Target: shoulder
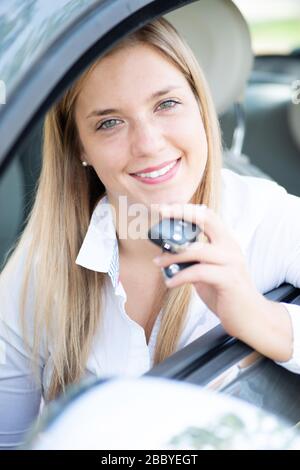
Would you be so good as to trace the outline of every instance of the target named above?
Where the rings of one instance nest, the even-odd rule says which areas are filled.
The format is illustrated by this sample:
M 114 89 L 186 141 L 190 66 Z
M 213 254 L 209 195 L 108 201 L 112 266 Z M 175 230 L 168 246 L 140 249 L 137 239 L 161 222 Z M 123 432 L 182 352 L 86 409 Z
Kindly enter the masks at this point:
M 282 196 L 287 194 L 285 188 L 281 186 L 273 180 L 257 177 L 241 175 L 234 172 L 228 169 L 222 168 L 222 198 L 226 199 L 234 199 L 238 196 L 242 196 L 243 200 L 255 202 L 260 201 L 267 203 L 275 196 Z
M 284 204 L 288 195 L 287 190 L 272 180 L 256 177 L 240 175 L 228 169 L 222 169 L 221 207 L 221 216 L 225 223 L 235 231 L 241 241 L 248 242 L 256 229 L 263 220 L 270 217 L 276 208 Z

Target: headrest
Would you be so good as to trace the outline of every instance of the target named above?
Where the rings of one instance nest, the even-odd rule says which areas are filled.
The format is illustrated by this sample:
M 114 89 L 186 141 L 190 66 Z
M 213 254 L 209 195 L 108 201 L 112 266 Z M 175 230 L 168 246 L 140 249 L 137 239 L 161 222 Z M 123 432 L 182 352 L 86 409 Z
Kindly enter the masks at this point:
M 252 54 L 250 34 L 247 24 L 240 11 L 231 0 L 201 0 L 188 5 L 166 15 L 165 18 L 170 21 L 185 39 L 193 51 L 203 70 L 210 87 L 217 111 L 219 115 L 229 109 L 233 103 L 239 101 L 243 94 L 252 65 L 253 54 Z

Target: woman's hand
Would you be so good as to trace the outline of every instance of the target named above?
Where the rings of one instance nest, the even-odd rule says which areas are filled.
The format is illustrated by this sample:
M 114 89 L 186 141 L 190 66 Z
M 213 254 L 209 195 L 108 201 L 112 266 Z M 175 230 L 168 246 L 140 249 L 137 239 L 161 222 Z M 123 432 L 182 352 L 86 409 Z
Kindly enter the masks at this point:
M 261 350 L 260 343 L 264 341 L 266 336 L 270 331 L 264 331 L 264 327 L 273 327 L 269 323 L 274 313 L 274 303 L 267 300 L 257 290 L 248 271 L 243 254 L 231 231 L 227 228 L 219 216 L 207 207 L 190 204 L 181 205 L 175 204 L 167 206 L 163 205 L 159 210 L 162 218 L 177 218 L 198 224 L 207 237 L 210 243 L 197 241 L 191 244 L 184 252 L 177 254 L 164 252 L 161 256 L 154 259 L 155 263 L 162 268 L 174 263 L 196 261 L 197 263 L 179 272 L 170 280 L 166 281 L 167 287 L 177 287 L 187 283 L 192 283 L 201 298 L 210 310 L 217 315 L 228 334 L 232 335 Z M 287 312 L 283 313 L 282 308 L 279 315 L 285 316 L 284 321 L 288 321 L 286 317 Z

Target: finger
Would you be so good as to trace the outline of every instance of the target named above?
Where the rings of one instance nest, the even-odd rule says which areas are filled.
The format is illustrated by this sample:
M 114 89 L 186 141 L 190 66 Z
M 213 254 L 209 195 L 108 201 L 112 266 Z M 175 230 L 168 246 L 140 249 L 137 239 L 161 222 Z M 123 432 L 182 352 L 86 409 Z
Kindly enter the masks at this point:
M 224 279 L 224 268 L 219 266 L 213 265 L 196 264 L 190 267 L 186 268 L 179 272 L 170 279 L 165 280 L 165 284 L 169 287 L 178 287 L 184 284 L 189 283 L 196 283 L 200 282 L 208 285 L 217 286 L 221 285 Z
M 185 220 L 198 225 L 204 232 L 211 243 L 222 243 L 229 238 L 229 233 L 220 217 L 215 212 L 203 205 L 189 204 L 173 204 L 171 205 L 163 205 L 159 207 L 159 211 L 164 218 L 176 218 Z
M 203 263 L 216 264 L 226 264 L 228 261 L 228 251 L 225 251 L 217 245 L 199 242 L 194 242 L 182 252 L 177 254 L 169 253 L 165 252 L 152 260 L 157 265 L 161 267 L 165 267 L 171 264 L 176 263 L 194 261 Z

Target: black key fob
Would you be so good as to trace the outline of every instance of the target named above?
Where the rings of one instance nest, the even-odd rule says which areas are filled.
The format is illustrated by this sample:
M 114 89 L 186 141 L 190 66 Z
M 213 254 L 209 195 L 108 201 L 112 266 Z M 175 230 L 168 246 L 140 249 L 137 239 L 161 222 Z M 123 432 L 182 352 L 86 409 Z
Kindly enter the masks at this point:
M 161 247 L 163 251 L 167 251 L 171 253 L 179 253 L 188 247 L 192 243 L 196 241 L 201 231 L 199 226 L 181 219 L 167 218 L 163 219 L 157 224 L 150 228 L 148 235 L 149 240 Z M 163 273 L 166 278 L 171 278 L 180 271 L 192 265 L 196 264 L 196 262 L 188 262 L 184 263 L 174 263 L 162 269 Z

